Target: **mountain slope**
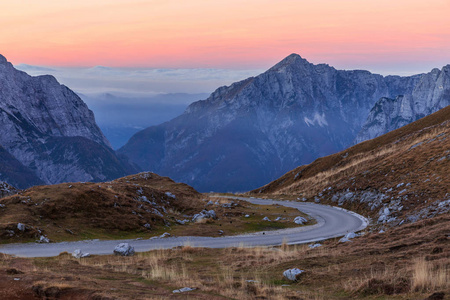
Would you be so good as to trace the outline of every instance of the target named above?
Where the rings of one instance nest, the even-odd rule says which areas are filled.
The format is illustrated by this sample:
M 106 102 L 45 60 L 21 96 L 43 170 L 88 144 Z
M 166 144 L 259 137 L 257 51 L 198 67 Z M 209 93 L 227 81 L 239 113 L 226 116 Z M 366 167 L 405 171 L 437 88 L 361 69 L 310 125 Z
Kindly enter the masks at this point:
M 420 76 L 403 77 L 393 76 L 384 77 L 365 71 L 341 71 L 324 64 L 314 65 L 297 55 L 292 54 L 264 73 L 216 90 L 208 99 L 191 104 L 184 114 L 164 124 L 146 129 L 134 135 L 119 152 L 126 155 L 144 170 L 151 170 L 189 184 L 201 191 L 240 191 L 254 188 L 272 180 L 296 166 L 310 162 L 316 158 L 339 151 L 351 144 L 375 102 L 382 97 L 393 97 L 405 93 L 416 85 Z
M 450 64 L 441 69 L 433 69 L 430 73 L 422 75 L 419 81 L 416 85 L 413 90 L 403 95 L 398 95 L 395 99 L 385 98 L 380 99 L 371 110 L 367 119 L 356 139 L 356 143 L 379 136 L 393 130 L 401 127 L 450 105 Z
M 408 125 L 371 140 L 363 142 L 336 154 L 320 158 L 308 165 L 301 166 L 287 173 L 278 179 L 251 193 L 263 195 L 278 195 L 304 201 L 308 200 L 342 206 L 371 216 L 375 222 L 397 225 L 406 222 L 412 222 L 442 213 L 447 213 L 450 209 L 450 179 L 448 175 L 450 168 L 450 106 Z
M 109 143 L 96 124 L 92 113 L 78 96 L 65 86 L 59 84 L 54 77 L 48 75 L 32 77 L 23 72 L 17 70 L 0 54 L 0 126 L 2 130 L 0 137 L 0 146 L 26 168 L 19 172 L 23 175 L 39 177 L 42 182 L 52 184 L 67 181 L 78 181 L 105 180 L 119 177 L 134 171 L 132 167 L 120 161 L 110 147 Z M 16 178 L 15 186 L 21 188 L 30 186 L 40 182 L 34 180 L 26 182 L 18 182 Z M 8 168 L 2 165 L 0 172 L 4 175 L 2 171 Z

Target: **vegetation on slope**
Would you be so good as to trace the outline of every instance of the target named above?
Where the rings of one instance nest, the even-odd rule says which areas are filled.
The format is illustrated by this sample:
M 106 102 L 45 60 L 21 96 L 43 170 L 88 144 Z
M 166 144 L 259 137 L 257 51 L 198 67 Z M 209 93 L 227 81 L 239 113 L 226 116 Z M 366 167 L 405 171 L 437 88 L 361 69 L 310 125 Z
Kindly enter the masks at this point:
M 450 196 L 449 192 L 450 180 L 449 174 L 450 166 L 450 106 L 429 116 L 377 138 L 361 143 L 339 153 L 318 159 L 309 165 L 301 166 L 287 173 L 280 178 L 250 193 L 261 196 L 280 197 L 306 201 L 306 200 L 343 206 L 370 216 L 376 219 L 381 218 L 385 208 L 390 210 L 389 218 L 396 224 L 406 221 L 412 221 L 434 215 L 446 207 L 448 211 Z
M 140 173 L 104 183 L 67 183 L 55 185 L 33 187 L 11 196 L 0 199 L 0 242 L 5 243 L 34 241 L 43 235 L 54 241 L 93 239 L 146 238 L 167 232 L 173 235 L 217 236 L 234 234 L 243 232 L 278 229 L 297 226 L 292 220 L 297 216 L 305 216 L 296 210 L 273 205 L 259 207 L 242 201 L 212 198 L 200 194 L 189 186 L 152 173 Z M 205 219 L 199 222 L 192 222 L 193 216 L 204 210 L 214 210 L 217 219 Z M 281 216 L 286 218 L 277 222 L 263 221 L 264 216 L 273 219 Z M 19 224 L 23 225 L 21 230 Z

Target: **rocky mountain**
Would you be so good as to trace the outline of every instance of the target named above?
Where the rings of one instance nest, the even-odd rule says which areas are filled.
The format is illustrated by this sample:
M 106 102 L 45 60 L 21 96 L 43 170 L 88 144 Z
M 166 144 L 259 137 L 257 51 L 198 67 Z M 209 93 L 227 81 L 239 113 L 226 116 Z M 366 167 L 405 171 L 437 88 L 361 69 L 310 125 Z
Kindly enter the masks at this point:
M 0 172 L 0 179 L 4 179 L 20 188 L 42 183 L 52 184 L 70 181 L 98 181 L 116 178 L 128 174 L 135 169 L 119 159 L 111 148 L 109 143 L 95 122 L 94 115 L 80 98 L 68 88 L 58 83 L 54 77 L 48 75 L 33 77 L 23 72 L 17 70 L 0 54 L 0 126 L 2 130 L 0 137 L 1 154 L 0 159 L 6 163 L 1 165 Z M 29 181 L 22 180 L 27 177 L 33 178 Z
M 290 198 L 299 201 L 308 201 L 341 206 L 371 217 L 374 223 L 383 226 L 395 226 L 400 224 L 414 222 L 450 212 L 450 178 L 447 173 L 450 168 L 450 105 L 435 113 L 384 135 L 361 143 L 335 154 L 317 159 L 313 163 L 296 168 L 274 181 L 251 192 L 260 196 Z
M 395 76 L 383 76 L 360 70 L 349 71 L 339 70 L 325 64 L 314 65 L 296 54 L 292 54 L 264 73 L 216 90 L 208 99 L 192 103 L 182 115 L 161 125 L 150 127 L 134 135 L 119 152 L 126 155 L 144 170 L 150 170 L 189 184 L 201 191 L 243 191 L 258 187 L 278 177 L 294 167 L 310 162 L 319 157 L 340 151 L 351 144 L 360 130 L 370 110 L 381 97 L 395 98 L 413 89 L 420 80 L 420 76 L 403 77 Z
M 366 121 L 355 140 L 356 143 L 371 139 L 408 124 L 450 105 L 450 64 L 440 69 L 434 69 L 429 73 L 422 75 L 414 88 L 403 95 L 398 95 L 395 99 L 382 97 L 372 108 Z

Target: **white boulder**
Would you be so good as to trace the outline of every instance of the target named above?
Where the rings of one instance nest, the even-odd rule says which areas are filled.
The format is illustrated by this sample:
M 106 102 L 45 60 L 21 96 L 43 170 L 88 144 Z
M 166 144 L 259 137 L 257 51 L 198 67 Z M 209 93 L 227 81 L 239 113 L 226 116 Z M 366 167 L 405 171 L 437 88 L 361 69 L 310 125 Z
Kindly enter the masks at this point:
M 38 241 L 36 242 L 41 243 L 49 243 L 50 241 L 48 238 L 42 235 L 41 235 Z
M 344 242 L 348 242 L 352 239 L 358 236 L 358 235 L 353 232 L 349 232 L 351 233 L 347 233 L 344 237 L 339 240 L 339 242 L 344 243 Z
M 17 229 L 20 231 L 25 231 L 26 230 L 26 226 L 22 223 L 18 223 L 17 225 Z
M 299 225 L 304 225 L 302 224 L 307 223 L 307 219 L 303 217 L 299 216 L 295 218 L 294 219 L 294 223 L 298 224 Z
M 131 246 L 127 243 L 120 243 L 115 247 L 114 251 L 113 251 L 115 255 L 126 256 L 131 256 L 135 254 L 135 252 L 134 247 Z
M 283 276 L 287 278 L 289 280 L 293 281 L 297 281 L 299 278 L 300 274 L 304 272 L 304 271 L 297 268 L 292 268 L 294 269 L 289 269 L 284 271 L 283 274 Z
M 78 259 L 86 257 L 88 257 L 91 255 L 88 253 L 84 253 L 80 250 L 82 249 L 76 249 L 72 254 L 72 256 Z

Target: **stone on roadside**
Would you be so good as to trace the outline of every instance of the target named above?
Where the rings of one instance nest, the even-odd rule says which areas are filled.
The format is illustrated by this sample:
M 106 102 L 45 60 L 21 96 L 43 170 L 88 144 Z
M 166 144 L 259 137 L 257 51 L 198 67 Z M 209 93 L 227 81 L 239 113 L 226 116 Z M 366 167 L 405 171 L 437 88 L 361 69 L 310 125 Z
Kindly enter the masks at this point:
M 115 247 L 114 251 L 113 251 L 115 255 L 126 256 L 131 256 L 135 254 L 135 252 L 134 247 L 131 246 L 127 243 L 120 243 Z
M 76 249 L 72 254 L 72 256 L 78 259 L 86 257 L 88 257 L 91 255 L 88 253 L 84 253 L 80 250 L 82 249 Z
M 41 235 L 38 241 L 36 242 L 41 243 L 49 243 L 50 241 L 48 238 L 42 235 Z
M 300 225 L 302 225 L 307 222 L 307 219 L 303 217 L 299 216 L 294 218 L 294 223 Z
M 311 249 L 317 248 L 322 246 L 322 244 L 318 243 L 314 243 L 316 244 L 310 244 L 309 247 Z

